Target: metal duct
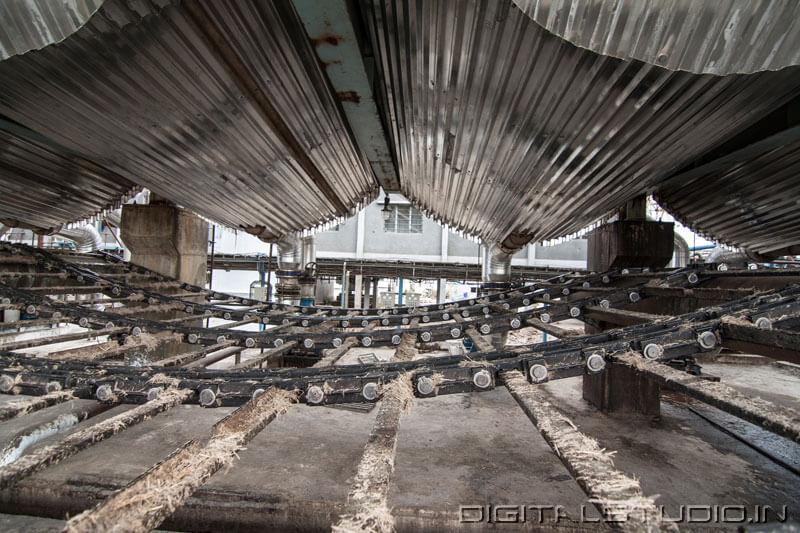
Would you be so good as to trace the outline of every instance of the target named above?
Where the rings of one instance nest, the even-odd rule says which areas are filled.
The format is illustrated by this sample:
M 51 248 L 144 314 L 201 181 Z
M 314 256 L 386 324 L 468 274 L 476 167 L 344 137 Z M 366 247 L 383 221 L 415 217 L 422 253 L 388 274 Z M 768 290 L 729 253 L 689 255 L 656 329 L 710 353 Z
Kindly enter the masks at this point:
M 691 253 L 690 248 L 686 240 L 677 233 L 674 233 L 674 262 L 672 266 L 677 268 L 688 266 L 691 260 Z
M 510 253 L 498 244 L 492 244 L 483 246 L 482 269 L 482 282 L 487 283 L 509 282 L 511 278 L 511 264 L 513 252 Z
M 597 53 L 625 59 L 632 58 L 673 70 L 721 75 L 779 69 L 800 63 L 800 2 L 793 0 L 780 1 L 722 0 L 705 1 L 689 0 L 649 1 L 633 0 L 513 0 L 523 12 L 549 31 L 581 47 Z
M 312 235 L 310 235 L 302 238 L 302 268 L 304 269 L 310 263 L 316 262 L 316 252 L 315 237 Z
M 365 3 L 368 26 L 382 84 L 385 119 L 390 128 L 403 194 L 429 215 L 486 242 L 500 242 L 513 230 L 539 241 L 568 235 L 583 229 L 634 198 L 658 189 L 659 183 L 800 93 L 800 68 L 794 67 L 748 75 L 713 76 L 672 71 L 634 60 L 622 60 L 583 49 L 553 35 L 509 2 L 489 0 L 447 1 L 375 0 Z
M 85 225 L 85 226 L 74 228 L 61 228 L 55 235 L 65 238 L 74 242 L 77 253 L 87 253 L 99 250 L 104 247 L 104 242 L 102 237 L 96 228 L 92 225 Z
M 53 217 L 60 223 L 93 214 L 94 202 L 106 205 L 119 198 L 128 183 L 136 183 L 195 212 L 229 227 L 262 226 L 275 235 L 289 233 L 347 215 L 376 196 L 379 186 L 343 115 L 341 105 L 291 3 L 248 0 L 209 2 L 166 0 L 137 2 L 106 0 L 84 25 L 60 42 L 0 61 L 0 113 L 116 176 L 108 184 L 92 177 L 67 180 L 62 163 L 40 172 L 30 172 L 25 183 L 0 171 L 0 217 L 14 217 L 40 227 L 53 227 Z M 80 191 L 91 187 L 102 189 L 98 197 Z M 5 212 L 2 203 L 12 204 L 21 214 Z M 0 149 L 0 169 L 6 162 Z M 52 173 L 62 180 L 46 179 Z
M 2 224 L 0 224 L 0 238 L 1 238 L 9 232 L 12 228 L 6 225 Z
M 303 270 L 303 240 L 299 234 L 287 234 L 279 239 L 276 243 L 278 251 L 278 270 L 285 271 L 298 272 Z

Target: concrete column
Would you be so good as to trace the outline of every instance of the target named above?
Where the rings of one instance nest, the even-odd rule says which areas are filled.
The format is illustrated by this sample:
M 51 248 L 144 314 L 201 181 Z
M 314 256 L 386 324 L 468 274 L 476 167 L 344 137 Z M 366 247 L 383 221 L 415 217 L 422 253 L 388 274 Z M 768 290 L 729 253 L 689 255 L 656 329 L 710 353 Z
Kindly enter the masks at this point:
M 437 303 L 443 303 L 446 298 L 446 293 L 447 279 L 440 278 L 437 282 Z
M 370 282 L 370 278 L 365 278 L 363 285 L 363 294 L 364 292 L 363 301 L 363 307 L 367 309 L 370 305 L 370 288 L 371 284 Z
M 634 267 L 664 268 L 673 257 L 674 245 L 674 224 L 646 220 L 646 197 L 639 197 L 629 202 L 619 212 L 619 220 L 599 227 L 588 235 L 587 265 L 589 270 L 599 272 Z M 583 381 L 583 397 L 597 408 L 607 412 L 628 410 L 648 415 L 658 415 L 660 411 L 660 386 L 625 367 L 611 363 L 601 374 L 585 375 Z M 637 304 L 631 304 L 625 307 L 635 311 Z M 599 329 L 586 325 L 587 332 Z
M 378 308 L 378 285 L 380 278 L 378 277 L 372 277 L 372 303 L 371 308 Z
M 362 301 L 363 281 L 363 276 L 360 274 L 355 275 L 354 291 L 354 305 L 353 303 L 354 308 L 361 308 Z
M 207 267 L 208 223 L 193 213 L 175 206 L 162 204 L 150 205 L 126 204 L 122 208 L 121 227 L 122 238 L 131 252 L 131 261 L 162 274 L 199 286 L 206 286 Z

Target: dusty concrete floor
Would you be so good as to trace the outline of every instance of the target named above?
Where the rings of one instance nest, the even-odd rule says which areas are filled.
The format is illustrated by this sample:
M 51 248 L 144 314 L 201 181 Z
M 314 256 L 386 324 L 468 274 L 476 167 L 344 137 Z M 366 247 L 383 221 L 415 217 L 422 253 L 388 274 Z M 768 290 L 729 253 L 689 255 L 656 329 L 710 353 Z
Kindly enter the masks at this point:
M 400 529 L 422 526 L 412 517 L 420 509 L 442 511 L 455 527 L 460 505 L 511 505 L 540 506 L 545 525 L 579 530 L 595 528 L 591 523 L 579 524 L 582 505 L 589 519 L 597 516 L 582 490 L 504 388 L 487 392 L 455 395 L 418 401 L 401 424 L 394 477 L 389 502 L 399 517 Z M 604 448 L 616 451 L 615 464 L 621 470 L 639 479 L 646 495 L 660 495 L 657 501 L 669 516 L 678 516 L 681 505 L 743 506 L 750 517 L 756 505 L 768 505 L 780 511 L 785 504 L 792 519 L 800 519 L 800 483 L 797 475 L 778 465 L 692 412 L 686 399 L 674 394 L 663 395 L 661 418 L 648 418 L 628 413 L 600 414 L 581 398 L 581 378 L 571 378 L 543 385 L 557 406 L 585 433 L 596 438 Z M 281 527 L 304 529 L 325 528 L 337 506 L 345 501 L 349 486 L 376 414 L 321 407 L 295 406 L 258 435 L 229 470 L 216 474 L 198 496 L 216 499 L 236 508 L 236 500 L 247 500 L 250 513 L 293 514 Z M 100 480 L 111 488 L 132 480 L 188 440 L 208 437 L 213 423 L 232 410 L 181 406 L 129 429 L 29 478 L 24 485 L 84 485 L 90 480 Z M 703 369 L 739 389 L 800 410 L 800 376 L 769 365 L 706 364 Z M 1 515 L 0 531 L 29 531 L 58 527 L 64 522 L 7 515 Z M 0 425 L 0 441 L 4 442 L 23 427 L 47 420 L 71 406 L 63 405 Z M 784 443 L 784 451 L 800 461 L 800 446 L 765 432 L 766 439 Z M 121 405 L 94 419 L 99 420 L 130 408 Z M 529 512 L 528 529 L 538 525 L 539 514 Z M 566 516 L 555 522 L 552 507 L 558 505 Z M 705 530 L 706 524 L 684 524 L 683 529 Z M 712 529 L 736 529 L 738 524 L 715 524 Z M 198 500 L 193 498 L 191 508 L 199 513 Z M 469 529 L 489 527 L 483 522 Z M 81 505 L 93 505 L 89 497 Z

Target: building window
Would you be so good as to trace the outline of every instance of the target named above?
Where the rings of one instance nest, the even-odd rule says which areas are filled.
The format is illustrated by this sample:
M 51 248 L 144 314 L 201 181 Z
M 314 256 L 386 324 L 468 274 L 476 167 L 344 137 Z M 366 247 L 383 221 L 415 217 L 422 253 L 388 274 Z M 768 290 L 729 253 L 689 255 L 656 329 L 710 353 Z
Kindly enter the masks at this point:
M 384 222 L 384 229 L 387 232 L 400 233 L 422 233 L 422 213 L 417 209 L 409 205 L 392 205 L 390 215 Z

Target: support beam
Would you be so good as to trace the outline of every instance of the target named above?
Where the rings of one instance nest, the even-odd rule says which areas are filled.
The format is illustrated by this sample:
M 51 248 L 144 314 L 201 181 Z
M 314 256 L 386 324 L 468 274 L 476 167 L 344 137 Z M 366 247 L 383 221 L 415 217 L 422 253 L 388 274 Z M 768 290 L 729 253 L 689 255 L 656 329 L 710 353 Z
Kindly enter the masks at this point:
M 763 329 L 745 323 L 723 320 L 721 326 L 721 334 L 723 345 L 727 348 L 745 353 L 760 355 L 774 359 L 786 361 L 800 365 L 800 333 L 796 332 L 777 329 Z
M 233 369 L 249 368 L 253 368 L 280 356 L 297 346 L 298 342 L 296 341 L 290 341 L 279 347 L 267 350 L 255 357 L 247 360 L 235 365 Z
M 332 532 L 347 533 L 357 531 L 380 532 L 394 532 L 394 520 L 387 503 L 391 479 L 394 471 L 397 436 L 402 415 L 411 407 L 414 397 L 410 374 L 403 374 L 384 387 L 379 409 L 347 499 L 347 509 L 332 527 Z
M 675 524 L 662 522 L 661 514 L 652 497 L 647 497 L 643 494 L 638 481 L 614 468 L 610 453 L 601 448 L 597 441 L 581 433 L 571 421 L 550 404 L 545 393 L 537 386 L 529 383 L 520 371 L 504 371 L 499 375 L 514 398 L 564 464 L 573 475 L 608 523 L 626 531 L 678 531 Z
M 661 320 L 672 318 L 671 316 L 665 315 L 659 315 L 628 310 L 613 308 L 605 308 L 598 306 L 587 306 L 584 311 L 583 315 L 588 318 L 620 326 L 625 326 L 636 325 L 646 323 L 652 323 Z
M 614 355 L 615 361 L 646 377 L 657 381 L 667 387 L 697 399 L 796 442 L 800 443 L 800 412 L 786 407 L 779 406 L 756 396 L 742 394 L 736 390 L 721 383 L 710 381 L 672 368 L 664 364 L 647 360 L 637 354 L 631 353 Z
M 114 417 L 110 418 L 69 435 L 54 444 L 39 449 L 4 467 L 0 472 L 0 488 L 6 488 L 19 480 L 75 454 L 88 446 L 112 436 L 131 426 L 148 419 L 160 413 L 192 398 L 195 394 L 193 390 L 182 389 L 165 391 L 157 398 Z
M 274 419 L 287 411 L 297 397 L 295 393 L 272 388 L 241 407 L 215 426 L 213 434 L 204 447 L 197 441 L 190 442 L 126 487 L 96 507 L 69 520 L 64 531 L 72 533 L 100 531 L 110 531 L 124 525 L 125 529 L 131 531 L 150 531 L 160 524 L 216 472 L 233 461 L 237 452 Z
M 49 393 L 42 396 L 35 397 L 28 399 L 9 402 L 0 406 L 0 421 L 8 420 L 13 418 L 20 417 L 33 412 L 55 405 L 74 399 L 75 397 L 72 390 L 64 390 Z
M 539 319 L 535 317 L 526 320 L 526 324 L 530 325 L 538 330 L 554 336 L 560 339 L 563 339 L 571 337 L 580 336 L 582 333 L 572 330 L 568 330 L 552 324 L 543 322 Z

